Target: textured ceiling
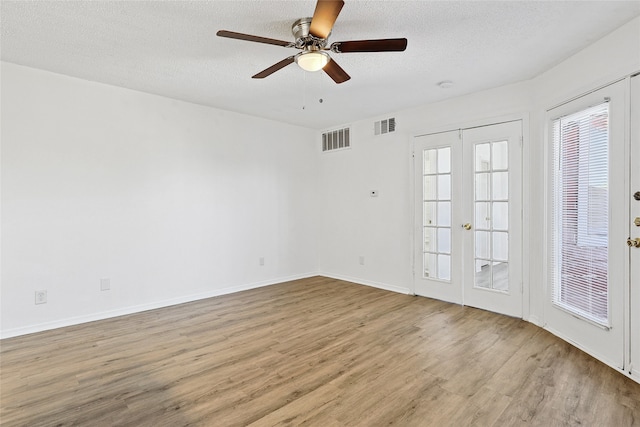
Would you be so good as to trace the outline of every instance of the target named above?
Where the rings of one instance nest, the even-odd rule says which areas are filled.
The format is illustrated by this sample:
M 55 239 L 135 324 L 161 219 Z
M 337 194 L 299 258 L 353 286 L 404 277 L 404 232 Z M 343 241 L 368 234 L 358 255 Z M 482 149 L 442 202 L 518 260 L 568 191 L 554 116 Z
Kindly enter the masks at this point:
M 329 42 L 375 38 L 407 37 L 408 45 L 406 52 L 331 54 L 353 78 L 339 86 L 323 73 L 306 73 L 293 64 L 263 80 L 250 79 L 252 75 L 296 52 L 282 47 L 215 37 L 216 30 L 224 29 L 284 40 L 293 40 L 290 29 L 293 20 L 314 14 L 315 0 L 290 1 L 15 1 L 1 0 L 1 60 L 72 76 L 317 129 L 324 129 L 389 112 L 535 77 L 640 14 L 640 1 L 380 1 L 346 0 Z M 436 83 L 450 79 L 455 85 L 449 89 L 440 89 Z

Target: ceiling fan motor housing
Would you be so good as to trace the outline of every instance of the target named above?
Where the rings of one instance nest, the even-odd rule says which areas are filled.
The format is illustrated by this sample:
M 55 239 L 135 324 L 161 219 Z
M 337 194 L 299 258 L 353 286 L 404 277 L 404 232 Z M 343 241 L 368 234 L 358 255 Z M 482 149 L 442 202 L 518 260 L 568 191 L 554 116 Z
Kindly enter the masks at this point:
M 291 29 L 292 33 L 296 40 L 295 43 L 295 47 L 306 50 L 312 51 L 324 49 L 328 42 L 328 35 L 325 39 L 316 37 L 310 34 L 309 31 L 312 19 L 310 16 L 305 18 L 300 18 L 294 22 Z

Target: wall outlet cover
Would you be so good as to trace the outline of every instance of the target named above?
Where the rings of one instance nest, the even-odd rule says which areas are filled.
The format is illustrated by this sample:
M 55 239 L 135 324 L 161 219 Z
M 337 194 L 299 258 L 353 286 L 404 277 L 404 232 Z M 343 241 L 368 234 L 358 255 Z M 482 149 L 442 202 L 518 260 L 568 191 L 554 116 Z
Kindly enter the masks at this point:
M 39 291 L 35 291 L 35 304 L 43 304 L 47 302 L 47 291 L 45 290 L 37 290 Z

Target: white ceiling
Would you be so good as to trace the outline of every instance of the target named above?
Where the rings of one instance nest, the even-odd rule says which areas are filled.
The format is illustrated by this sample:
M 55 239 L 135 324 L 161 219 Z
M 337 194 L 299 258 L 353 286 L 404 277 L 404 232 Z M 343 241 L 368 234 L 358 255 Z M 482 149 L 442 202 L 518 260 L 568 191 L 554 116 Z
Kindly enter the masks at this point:
M 640 14 L 640 1 L 380 1 L 346 0 L 329 42 L 377 38 L 407 37 L 408 45 L 406 52 L 331 54 L 353 78 L 339 86 L 323 73 L 306 73 L 293 64 L 262 80 L 251 79 L 252 75 L 296 52 L 282 47 L 215 37 L 216 30 L 224 29 L 293 42 L 290 27 L 294 20 L 314 14 L 315 0 L 292 1 L 17 1 L 1 0 L 1 60 L 72 76 L 317 129 L 323 129 L 398 110 L 535 77 Z M 441 89 L 436 84 L 444 80 L 454 81 L 453 89 Z

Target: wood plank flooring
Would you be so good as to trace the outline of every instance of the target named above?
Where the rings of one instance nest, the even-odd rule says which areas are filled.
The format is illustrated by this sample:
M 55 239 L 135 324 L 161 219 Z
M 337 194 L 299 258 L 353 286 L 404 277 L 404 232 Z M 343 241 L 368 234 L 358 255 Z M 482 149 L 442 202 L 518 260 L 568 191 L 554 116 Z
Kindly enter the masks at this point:
M 328 278 L 316 277 L 137 314 L 4 340 L 0 341 L 0 423 L 4 426 L 246 426 L 301 425 L 326 426 L 519 426 L 623 426 L 640 425 L 640 385 L 532 324 L 496 314 L 419 297 L 402 295 Z

